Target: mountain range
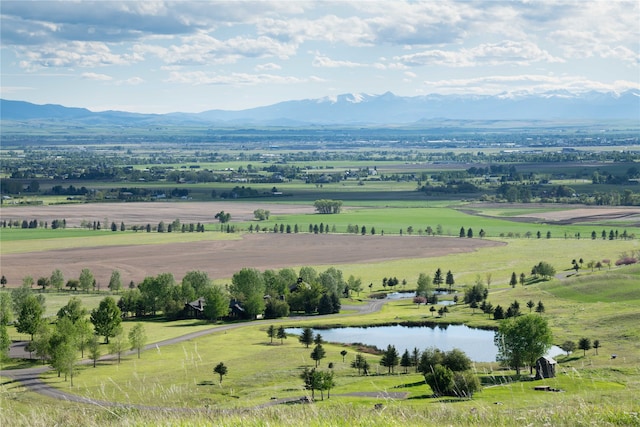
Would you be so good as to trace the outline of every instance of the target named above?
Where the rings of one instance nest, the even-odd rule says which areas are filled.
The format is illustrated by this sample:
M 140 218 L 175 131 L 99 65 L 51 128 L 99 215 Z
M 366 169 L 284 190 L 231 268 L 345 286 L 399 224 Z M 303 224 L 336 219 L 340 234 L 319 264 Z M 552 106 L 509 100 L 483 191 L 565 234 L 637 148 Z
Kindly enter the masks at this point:
M 547 92 L 542 94 L 508 94 L 493 96 L 463 95 L 430 95 L 410 97 L 397 96 L 389 92 L 380 95 L 358 94 L 345 94 L 334 97 L 286 101 L 266 106 L 238 111 L 224 110 L 210 110 L 198 113 L 143 114 L 118 111 L 94 112 L 84 108 L 73 108 L 50 104 L 40 105 L 14 100 L 0 100 L 0 120 L 19 122 L 24 124 L 63 123 L 83 126 L 102 125 L 136 126 L 159 125 L 243 126 L 308 126 L 312 125 L 351 126 L 417 125 L 423 122 L 445 120 L 537 120 L 545 121 L 588 120 L 600 121 L 617 120 L 631 120 L 640 121 L 640 90 L 630 90 L 622 93 L 592 91 L 578 94 L 562 91 Z

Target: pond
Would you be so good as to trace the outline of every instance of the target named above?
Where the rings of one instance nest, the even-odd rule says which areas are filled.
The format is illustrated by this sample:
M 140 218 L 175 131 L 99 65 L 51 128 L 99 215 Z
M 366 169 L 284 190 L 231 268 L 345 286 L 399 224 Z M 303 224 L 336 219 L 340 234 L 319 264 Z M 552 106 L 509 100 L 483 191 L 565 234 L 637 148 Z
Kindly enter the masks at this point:
M 394 292 L 386 294 L 386 299 L 390 300 L 411 299 L 415 297 L 415 291 L 407 292 L 400 292 Z M 452 305 L 456 303 L 451 300 L 439 300 L 437 304 L 440 305 Z M 436 295 L 446 295 L 446 292 L 435 292 Z
M 457 348 L 465 352 L 474 362 L 496 362 L 497 348 L 494 342 L 494 331 L 471 328 L 465 325 L 448 325 L 444 324 L 436 326 L 416 326 L 412 327 L 396 325 L 392 326 L 351 327 L 328 329 L 314 329 L 314 335 L 320 333 L 325 341 L 345 344 L 358 343 L 375 346 L 383 350 L 390 344 L 395 346 L 401 356 L 405 350 L 411 351 L 416 347 L 421 351 L 433 346 L 443 351 L 447 351 Z M 287 328 L 287 333 L 298 335 L 302 332 L 302 328 Z M 563 352 L 558 347 L 554 347 L 548 354 L 552 357 Z

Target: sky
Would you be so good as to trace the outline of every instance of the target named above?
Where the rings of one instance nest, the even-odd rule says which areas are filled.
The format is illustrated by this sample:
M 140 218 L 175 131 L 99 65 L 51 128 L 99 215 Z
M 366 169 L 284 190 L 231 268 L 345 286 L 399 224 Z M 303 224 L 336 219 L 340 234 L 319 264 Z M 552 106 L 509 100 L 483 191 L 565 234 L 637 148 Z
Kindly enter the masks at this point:
M 524 93 L 606 91 L 620 92 L 640 88 L 640 1 L 560 1 L 544 0 L 502 1 L 402 1 L 111 1 L 4 1 L 0 3 L 1 98 L 88 108 L 94 111 L 117 110 L 145 113 L 198 112 L 214 109 L 241 110 L 296 99 L 332 98 L 345 93 L 381 94 L 390 91 L 397 95 L 456 94 L 513 96 Z

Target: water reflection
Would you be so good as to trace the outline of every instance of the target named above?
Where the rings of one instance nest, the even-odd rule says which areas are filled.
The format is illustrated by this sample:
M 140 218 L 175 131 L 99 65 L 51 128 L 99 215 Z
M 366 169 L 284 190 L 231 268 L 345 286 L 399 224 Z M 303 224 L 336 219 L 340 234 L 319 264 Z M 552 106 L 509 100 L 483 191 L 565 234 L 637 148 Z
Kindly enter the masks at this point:
M 394 345 L 400 354 L 407 350 L 411 351 L 416 347 L 421 351 L 430 347 L 436 347 L 443 351 L 447 351 L 457 348 L 465 352 L 475 362 L 495 362 L 498 349 L 494 343 L 494 331 L 471 328 L 465 325 L 452 325 L 440 324 L 432 326 L 418 326 L 412 327 L 396 325 L 390 326 L 352 327 L 328 329 L 314 329 L 314 335 L 320 333 L 325 341 L 349 344 L 358 343 L 375 346 L 381 349 L 386 348 L 389 344 Z M 300 328 L 288 328 L 287 333 L 299 335 L 303 329 Z M 560 354 L 561 350 L 556 347 L 550 352 L 551 357 Z

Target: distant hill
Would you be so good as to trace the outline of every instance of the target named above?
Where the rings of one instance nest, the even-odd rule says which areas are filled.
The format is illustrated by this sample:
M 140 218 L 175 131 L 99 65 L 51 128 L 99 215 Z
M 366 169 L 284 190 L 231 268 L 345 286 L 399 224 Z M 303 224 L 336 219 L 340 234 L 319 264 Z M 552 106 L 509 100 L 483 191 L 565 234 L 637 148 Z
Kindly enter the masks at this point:
M 436 94 L 412 97 L 397 96 L 389 92 L 380 95 L 358 94 L 345 94 L 333 97 L 287 101 L 267 106 L 238 111 L 212 110 L 196 113 L 140 114 L 115 111 L 93 112 L 83 108 L 70 108 L 58 105 L 37 105 L 22 101 L 0 100 L 0 119 L 21 122 L 36 121 L 40 122 L 69 123 L 81 125 L 117 125 L 124 126 L 161 125 L 254 126 L 285 126 L 290 127 L 316 125 L 418 125 L 422 122 L 437 120 L 539 120 L 547 121 L 570 120 L 640 120 L 640 91 L 631 90 L 618 94 L 614 93 L 590 92 L 575 94 L 564 91 L 549 92 L 542 94 L 503 95 L 499 96 L 443 95 Z

